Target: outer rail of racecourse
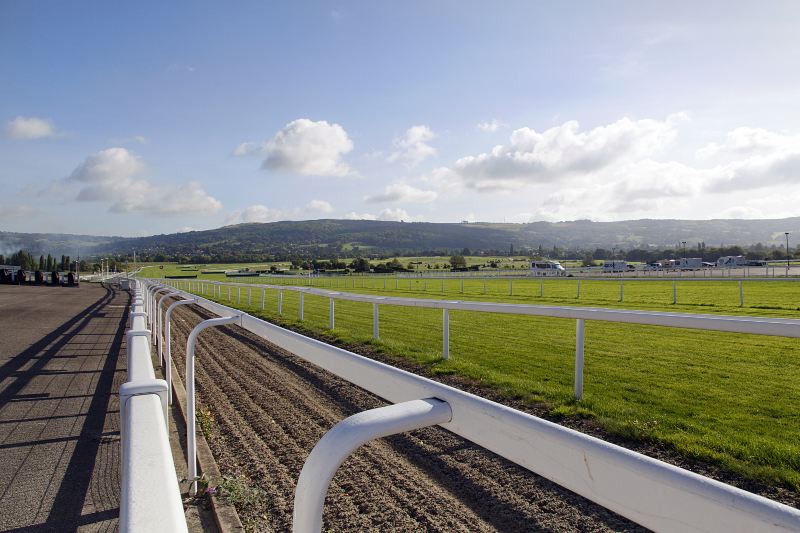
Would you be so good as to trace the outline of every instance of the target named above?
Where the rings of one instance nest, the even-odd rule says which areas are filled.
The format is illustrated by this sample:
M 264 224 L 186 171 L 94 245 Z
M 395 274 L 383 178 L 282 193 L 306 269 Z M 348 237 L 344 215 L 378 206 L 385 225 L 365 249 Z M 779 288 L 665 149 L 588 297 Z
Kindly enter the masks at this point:
M 341 462 L 361 444 L 375 438 L 436 424 L 642 525 L 657 531 L 800 531 L 800 511 L 793 508 L 462 391 L 312 339 L 202 297 L 180 290 L 174 297 L 195 300 L 195 304 L 296 355 L 388 401 L 391 405 L 351 416 L 333 427 L 313 449 L 298 479 L 294 510 L 294 531 L 305 533 L 321 531 L 323 500 L 330 480 Z M 397 305 L 413 305 L 480 311 L 575 318 L 579 323 L 586 319 L 800 337 L 800 321 L 613 310 L 444 301 L 382 298 L 297 287 L 291 289 L 328 297 Z M 153 339 L 161 339 L 164 326 L 158 303 L 164 292 L 175 291 L 176 279 L 168 286 L 152 280 L 140 280 L 150 319 L 159 332 Z M 195 390 L 193 381 L 187 373 L 187 389 Z M 170 365 L 169 348 L 164 365 Z M 222 285 L 214 284 L 218 293 Z

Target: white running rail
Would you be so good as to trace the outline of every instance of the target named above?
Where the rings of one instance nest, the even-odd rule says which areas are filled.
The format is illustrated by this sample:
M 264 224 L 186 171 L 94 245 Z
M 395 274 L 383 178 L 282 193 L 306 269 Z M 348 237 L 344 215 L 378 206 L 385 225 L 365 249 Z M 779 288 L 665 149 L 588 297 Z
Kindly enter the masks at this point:
M 672 532 L 800 531 L 800 511 L 793 508 L 561 426 L 497 403 L 318 341 L 201 297 L 196 304 L 221 317 L 239 317 L 241 327 L 298 356 L 392 403 L 426 399 L 437 399 L 448 403 L 452 413 L 451 421 L 439 425 L 456 434 L 650 529 Z M 623 317 L 620 321 L 696 328 L 729 331 L 762 330 L 771 336 L 793 331 L 792 337 L 800 336 L 796 327 L 774 319 L 750 319 L 686 316 L 664 313 L 661 320 L 654 317 L 660 314 L 599 310 L 550 308 L 527 314 L 608 320 Z M 440 302 L 439 307 L 473 304 L 483 306 L 504 305 L 472 302 Z M 147 279 L 146 284 L 164 287 Z M 182 297 L 196 297 L 187 292 Z M 743 329 L 733 329 L 738 322 Z
M 145 308 L 148 304 L 148 292 L 144 291 L 141 283 L 133 281 L 133 303 L 131 309 L 131 327 L 126 334 L 128 363 L 127 381 L 119 389 L 122 451 L 122 472 L 119 529 L 124 533 L 159 531 L 186 532 L 187 527 L 168 434 L 167 392 L 168 388 L 165 380 L 156 379 L 152 363 L 150 345 L 152 334 L 147 328 Z

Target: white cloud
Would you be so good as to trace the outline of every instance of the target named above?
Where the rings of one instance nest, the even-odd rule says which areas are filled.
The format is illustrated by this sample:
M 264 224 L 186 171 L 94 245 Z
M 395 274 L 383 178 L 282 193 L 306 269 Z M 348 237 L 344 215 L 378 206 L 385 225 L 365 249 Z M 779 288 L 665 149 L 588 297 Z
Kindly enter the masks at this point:
M 744 156 L 774 153 L 778 151 L 795 150 L 800 146 L 800 136 L 783 134 L 760 128 L 740 127 L 729 132 L 723 143 L 711 143 L 700 149 L 695 153 L 699 159 L 708 159 L 719 155 L 736 156 Z
M 350 212 L 345 215 L 344 218 L 350 220 L 370 220 L 393 221 L 412 221 L 417 219 L 419 217 L 412 217 L 406 210 L 399 208 L 385 208 L 377 214 Z
M 353 150 L 353 144 L 345 130 L 338 124 L 301 118 L 290 122 L 269 140 L 263 143 L 244 142 L 233 151 L 233 156 L 244 156 L 253 155 L 265 157 L 261 167 L 266 170 L 283 171 L 298 175 L 311 176 L 344 176 L 354 173 L 341 157 Z
M 25 117 L 19 116 L 8 122 L 6 130 L 8 137 L 19 140 L 30 140 L 51 137 L 56 134 L 55 127 L 51 121 L 35 117 Z
M 27 205 L 0 205 L 0 220 L 2 220 L 14 218 L 27 216 L 32 214 L 36 211 L 33 208 Z
M 417 165 L 426 159 L 435 155 L 437 150 L 427 143 L 436 137 L 429 127 L 425 125 L 416 125 L 408 129 L 405 133 L 403 137 L 394 141 L 395 151 L 386 159 L 390 162 L 401 161 L 412 167 Z
M 373 214 L 367 213 L 358 213 L 352 211 L 346 214 L 345 214 L 343 218 L 349 220 L 377 220 L 377 216 Z
M 332 206 L 328 201 L 314 199 L 306 205 L 306 210 L 309 212 L 313 212 L 325 214 L 330 213 L 334 210 Z
M 235 210 L 228 215 L 225 220 L 225 225 L 229 225 L 243 223 L 257 223 L 274 222 L 284 220 L 295 220 L 321 214 L 326 214 L 333 211 L 333 207 L 328 201 L 315 199 L 306 204 L 305 208 L 290 208 L 286 209 L 272 208 L 259 204 L 253 205 L 241 210 Z
M 250 156 L 254 156 L 265 155 L 264 143 L 245 142 L 234 148 L 233 155 L 237 157 Z
M 213 213 L 222 208 L 221 202 L 208 194 L 199 183 L 193 181 L 175 186 L 155 184 L 139 176 L 145 172 L 145 166 L 140 157 L 124 148 L 115 147 L 100 151 L 87 157 L 56 189 L 67 187 L 72 184 L 79 188 L 75 199 L 79 201 L 110 203 L 109 211 L 116 213 L 138 212 L 165 215 L 193 213 Z
M 670 115 L 665 121 L 646 119 L 636 121 L 624 118 L 608 125 L 581 132 L 577 121 L 570 121 L 540 133 L 530 128 L 519 128 L 512 133 L 509 144 L 495 146 L 490 152 L 462 158 L 456 161 L 453 169 L 468 187 L 483 190 L 514 189 L 527 184 L 551 182 L 569 177 L 590 175 L 617 163 L 639 159 L 658 152 L 672 142 L 676 135 L 675 125 L 684 115 Z
M 431 190 L 424 190 L 416 188 L 406 183 L 401 182 L 392 184 L 386 186 L 383 193 L 365 197 L 365 201 L 372 203 L 393 202 L 426 203 L 434 201 L 438 196 L 438 192 Z
M 242 210 L 236 210 L 226 217 L 225 221 L 225 225 L 230 225 L 244 223 L 261 223 L 278 221 L 284 219 L 284 213 L 279 209 L 275 209 L 259 204 L 250 206 Z
M 477 129 L 484 132 L 491 133 L 495 132 L 499 129 L 507 125 L 497 119 L 493 119 L 490 121 L 481 122 L 477 125 Z

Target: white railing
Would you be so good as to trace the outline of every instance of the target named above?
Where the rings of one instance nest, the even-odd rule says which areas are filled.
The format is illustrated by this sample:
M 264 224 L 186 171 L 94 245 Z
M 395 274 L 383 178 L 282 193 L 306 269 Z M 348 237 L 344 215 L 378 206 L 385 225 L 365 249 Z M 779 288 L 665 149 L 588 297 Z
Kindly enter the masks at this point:
M 167 382 L 156 378 L 151 358 L 150 344 L 152 337 L 151 330 L 147 328 L 148 315 L 145 310 L 150 302 L 150 294 L 138 283 L 133 281 L 133 303 L 131 307 L 131 326 L 126 335 L 128 371 L 127 380 L 119 389 L 122 453 L 122 472 L 119 527 L 121 532 L 188 531 L 169 440 Z
M 253 290 L 260 291 L 260 308 L 265 309 L 265 291 L 269 289 L 278 291 L 278 312 L 282 314 L 282 291 L 300 292 L 301 300 L 299 319 L 303 320 L 302 295 L 308 294 L 329 298 L 329 329 L 335 329 L 335 300 L 346 300 L 373 304 L 373 338 L 379 339 L 379 305 L 442 309 L 442 357 L 447 360 L 450 356 L 449 312 L 453 310 L 576 319 L 576 337 L 574 395 L 577 400 L 583 397 L 584 340 L 585 320 L 590 320 L 729 332 L 800 338 L 800 320 L 766 317 L 695 314 L 585 307 L 557 306 L 470 301 L 407 298 L 332 291 L 308 287 L 199 281 L 168 280 L 171 287 L 180 287 L 197 292 L 222 298 L 222 287 L 226 288 L 228 302 L 232 302 L 231 287 L 237 288 L 237 303 L 242 301 L 242 288 L 246 290 L 248 304 Z
M 205 298 L 198 298 L 197 305 L 221 317 L 236 317 L 241 327 L 298 356 L 394 404 L 418 400 L 446 402 L 451 414 L 449 421 L 438 424 L 450 431 L 648 528 L 660 531 L 697 531 L 712 532 L 751 531 L 800 531 L 800 511 L 790 507 L 485 399 L 304 336 Z M 529 306 L 524 314 L 506 304 L 399 299 L 393 304 L 601 320 L 727 331 L 759 332 L 770 335 L 800 336 L 798 321 L 686 315 L 612 310 Z M 328 296 L 365 301 L 379 297 L 323 292 Z M 296 531 L 309 531 L 306 525 L 319 523 L 316 517 L 298 522 Z M 304 495 L 314 500 L 320 491 L 303 484 Z M 317 483 L 327 483 L 327 474 L 319 476 Z M 317 452 L 314 459 L 316 464 L 324 453 Z M 381 303 L 391 303 L 389 298 L 380 298 Z M 378 430 L 372 436 L 389 433 Z M 364 441 L 371 436 L 349 440 Z M 419 427 L 409 421 L 407 427 Z M 294 288 L 308 293 L 308 288 Z M 313 501 L 304 505 L 314 508 Z M 215 285 L 216 294 L 222 286 Z M 183 297 L 195 297 L 185 292 Z

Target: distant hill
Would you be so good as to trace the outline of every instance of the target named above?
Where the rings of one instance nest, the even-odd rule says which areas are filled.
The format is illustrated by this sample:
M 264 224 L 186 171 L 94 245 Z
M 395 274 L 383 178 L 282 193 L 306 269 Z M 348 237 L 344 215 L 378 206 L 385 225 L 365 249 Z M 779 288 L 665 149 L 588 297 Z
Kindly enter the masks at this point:
M 675 248 L 684 240 L 690 248 L 702 241 L 709 246 L 729 245 L 780 244 L 784 242 L 784 231 L 792 232 L 795 240 L 800 238 L 800 217 L 784 219 L 746 220 L 723 219 L 713 220 L 662 220 L 648 219 L 612 222 L 595 222 L 584 220 L 552 223 L 540 222 L 520 224 L 480 223 L 413 223 L 357 220 L 322 220 L 240 224 L 209 230 L 131 238 L 87 236 L 83 235 L 0 233 L 0 250 L 26 248 L 35 255 L 45 253 L 77 255 L 136 252 L 140 256 L 223 256 L 243 258 L 261 255 L 287 255 L 310 256 L 351 255 L 356 251 L 368 253 L 398 253 L 460 250 L 466 247 L 473 251 L 508 251 L 512 244 L 516 250 L 557 247 L 571 250 L 615 247 L 625 249 L 654 247 Z

